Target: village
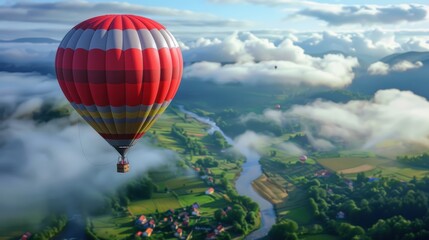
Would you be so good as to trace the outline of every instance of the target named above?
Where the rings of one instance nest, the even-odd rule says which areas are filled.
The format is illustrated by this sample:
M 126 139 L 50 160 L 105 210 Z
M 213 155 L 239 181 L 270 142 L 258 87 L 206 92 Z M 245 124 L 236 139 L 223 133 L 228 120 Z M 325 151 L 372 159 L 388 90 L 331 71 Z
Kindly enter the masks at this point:
M 136 230 L 135 237 L 148 238 L 159 233 L 163 233 L 163 236 L 169 235 L 178 239 L 191 239 L 193 236 L 198 235 L 200 240 L 202 236 L 203 238 L 208 240 L 217 239 L 218 236 L 227 230 L 232 226 L 224 227 L 225 223 L 219 222 L 213 225 L 213 217 L 201 216 L 200 209 L 200 204 L 197 202 L 192 203 L 194 204 L 185 207 L 176 209 L 170 208 L 162 214 L 158 213 L 147 215 L 140 215 L 134 222 Z M 204 181 L 209 186 L 204 193 L 206 195 L 211 195 L 215 192 L 214 183 L 214 179 L 210 168 L 192 167 L 196 174 L 200 175 L 200 179 Z M 223 216 L 227 216 L 228 212 L 232 210 L 232 206 L 228 206 L 221 210 Z
M 167 233 L 179 239 L 191 239 L 194 232 L 198 232 L 205 234 L 205 239 L 216 239 L 217 236 L 226 230 L 222 223 L 213 226 L 208 224 L 200 223 L 201 218 L 199 209 L 200 207 L 196 201 L 193 205 L 180 209 L 170 209 L 163 213 L 159 219 L 154 215 L 147 216 L 143 215 L 139 216 L 135 223 L 135 225 L 138 230 L 135 235 L 137 237 L 151 237 L 155 233 L 160 232 Z M 233 208 L 228 207 L 223 210 L 225 214 Z M 213 188 L 208 189 L 213 191 Z

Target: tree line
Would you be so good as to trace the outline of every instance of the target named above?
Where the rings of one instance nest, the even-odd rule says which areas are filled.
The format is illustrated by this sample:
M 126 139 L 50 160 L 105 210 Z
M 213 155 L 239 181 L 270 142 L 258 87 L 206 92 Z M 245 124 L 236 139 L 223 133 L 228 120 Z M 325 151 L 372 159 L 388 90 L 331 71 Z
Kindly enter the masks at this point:
M 321 222 L 326 232 L 337 235 L 345 239 L 429 239 L 429 178 L 424 178 L 420 180 L 414 179 L 408 182 L 386 177 L 378 178 L 367 178 L 364 173 L 359 173 L 356 180 L 354 181 L 344 179 L 335 174 L 328 178 L 324 179 L 313 179 L 305 184 L 308 193 L 310 206 L 314 216 L 317 220 Z

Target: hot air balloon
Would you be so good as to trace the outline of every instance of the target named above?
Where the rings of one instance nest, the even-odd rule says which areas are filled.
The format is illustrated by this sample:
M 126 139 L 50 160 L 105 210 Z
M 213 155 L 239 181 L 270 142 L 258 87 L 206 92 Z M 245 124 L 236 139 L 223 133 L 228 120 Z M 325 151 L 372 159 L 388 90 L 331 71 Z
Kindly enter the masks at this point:
M 301 155 L 299 159 L 301 163 L 305 163 L 308 158 L 306 155 Z
M 56 53 L 55 65 L 58 82 L 66 98 L 87 123 L 99 133 L 120 155 L 117 165 L 117 172 L 128 172 L 129 164 L 125 154 L 135 142 L 144 135 L 157 119 L 166 109 L 175 95 L 180 84 L 183 68 L 182 55 L 178 44 L 174 37 L 164 26 L 153 20 L 144 17 L 132 15 L 103 15 L 83 21 L 70 30 L 61 42 Z
M 275 107 L 275 109 L 281 109 L 281 105 L 280 104 L 276 104 Z

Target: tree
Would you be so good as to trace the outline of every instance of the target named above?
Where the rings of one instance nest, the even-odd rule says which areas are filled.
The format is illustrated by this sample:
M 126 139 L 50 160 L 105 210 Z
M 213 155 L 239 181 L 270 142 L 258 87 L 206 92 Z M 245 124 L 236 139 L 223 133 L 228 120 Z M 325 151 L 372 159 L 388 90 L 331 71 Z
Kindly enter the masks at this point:
M 247 222 L 245 220 L 246 214 L 246 213 L 242 207 L 240 205 L 236 204 L 235 204 L 232 209 L 228 213 L 228 220 L 231 222 L 237 221 L 240 225 L 242 225 Z
M 354 226 L 348 223 L 340 223 L 337 229 L 338 235 L 345 239 L 353 239 L 357 237 L 364 236 L 365 234 L 365 232 L 363 228 L 359 226 Z
M 257 216 L 255 212 L 254 211 L 250 211 L 247 213 L 246 220 L 251 224 L 255 224 L 256 220 L 257 220 Z
M 119 198 L 119 203 L 123 206 L 127 207 L 129 205 L 130 201 L 130 200 L 127 196 L 123 195 L 120 195 Z
M 214 213 L 214 217 L 216 220 L 217 221 L 221 221 L 225 220 L 224 213 L 225 212 L 221 209 L 217 209 Z
M 276 240 L 280 239 L 287 240 L 297 240 L 298 238 L 297 234 L 298 228 L 298 224 L 292 220 L 286 220 L 274 225 L 273 225 L 268 234 L 269 239 Z
M 232 239 L 231 235 L 227 232 L 222 232 L 221 234 L 216 237 L 216 239 L 221 240 L 230 240 Z

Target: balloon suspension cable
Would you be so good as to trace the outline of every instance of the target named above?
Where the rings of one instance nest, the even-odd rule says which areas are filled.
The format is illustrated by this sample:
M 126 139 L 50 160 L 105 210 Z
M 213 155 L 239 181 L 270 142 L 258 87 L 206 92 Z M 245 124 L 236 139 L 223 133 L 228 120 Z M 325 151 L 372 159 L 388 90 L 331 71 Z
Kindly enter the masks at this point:
M 118 163 L 125 164 L 129 164 L 127 157 L 124 156 L 126 155 L 121 155 L 120 157 L 119 155 L 118 162 Z
M 89 161 L 89 160 L 86 153 L 82 143 L 81 133 L 81 129 L 80 127 L 81 123 L 79 122 L 77 123 L 78 127 L 78 133 L 79 141 L 81 148 L 82 153 L 86 162 L 91 164 L 92 166 L 99 167 L 103 167 L 107 168 L 108 166 L 112 164 L 113 161 L 109 161 L 102 163 L 95 164 L 91 161 Z
M 81 150 L 85 159 L 86 162 L 89 162 L 85 152 L 83 146 L 81 138 L 80 122 L 77 123 L 78 127 L 78 132 L 79 140 L 81 148 Z

